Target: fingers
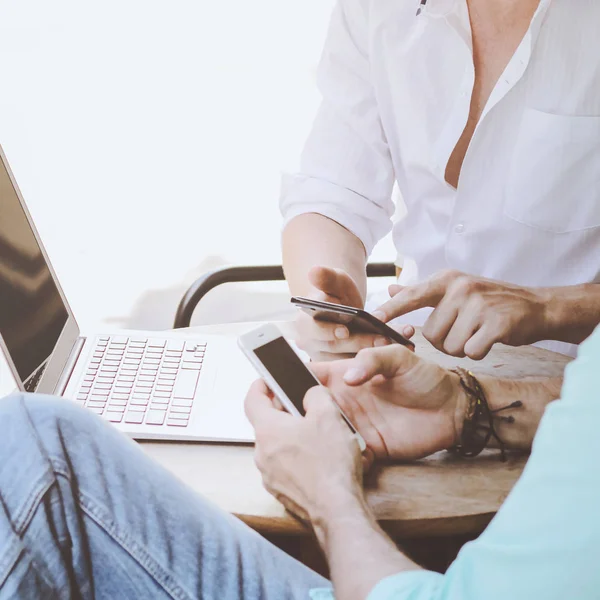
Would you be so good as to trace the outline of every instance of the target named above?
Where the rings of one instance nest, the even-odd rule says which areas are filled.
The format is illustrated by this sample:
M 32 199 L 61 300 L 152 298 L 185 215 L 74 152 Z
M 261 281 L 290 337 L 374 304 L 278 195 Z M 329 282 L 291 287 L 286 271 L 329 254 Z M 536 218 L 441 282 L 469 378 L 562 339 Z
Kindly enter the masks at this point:
M 421 308 L 437 306 L 453 283 L 463 275 L 459 271 L 447 270 L 436 274 L 424 282 L 411 286 L 392 285 L 389 289 L 391 299 L 372 314 L 386 322 L 394 318 Z
M 435 347 L 441 351 L 446 351 L 445 344 L 446 339 L 451 329 L 452 329 L 459 314 L 460 307 L 450 298 L 446 297 L 440 303 L 428 318 L 422 329 L 423 336 Z M 459 352 L 462 352 L 462 348 L 459 348 Z M 455 330 L 455 338 L 457 333 Z
M 300 342 L 301 348 L 303 343 L 309 347 L 303 349 L 308 352 L 317 352 L 329 354 L 344 355 L 354 355 L 363 349 L 368 348 L 389 346 L 394 342 L 380 335 L 362 334 L 352 334 L 347 340 L 338 340 L 329 342 Z
M 429 317 L 422 330 L 423 336 L 434 346 L 439 350 L 452 356 L 461 357 L 468 356 L 473 359 L 478 360 L 486 356 L 495 342 L 500 341 L 503 335 L 503 329 L 501 321 L 497 315 L 493 315 L 493 320 L 489 318 L 489 314 L 485 309 L 485 305 L 477 295 L 464 295 L 464 285 L 456 285 L 451 287 L 446 295 Z
M 413 325 L 402 325 L 399 329 L 399 331 L 405 338 L 410 339 L 415 335 L 416 331 Z
M 481 360 L 488 354 L 495 343 L 501 341 L 502 335 L 498 328 L 488 323 L 481 324 L 481 315 L 464 309 L 459 313 L 458 317 L 447 334 L 442 330 L 430 335 L 424 326 L 423 335 L 438 349 L 449 355 L 457 357 L 468 357 L 474 360 Z
M 317 357 L 320 359 L 333 358 L 329 355 L 354 355 L 362 348 L 387 345 L 392 343 L 384 337 L 379 335 L 360 333 L 352 333 L 347 325 L 343 323 L 335 323 L 318 320 L 306 314 L 300 314 L 296 321 L 296 342 L 300 348 L 310 354 L 311 358 Z M 329 301 L 357 307 L 363 307 L 363 299 L 355 282 L 344 270 L 320 266 L 315 266 L 309 271 L 308 276 L 311 285 L 316 288 L 317 292 L 315 297 L 321 300 Z M 408 336 L 413 335 L 415 331 L 411 328 L 406 330 Z
M 338 340 L 345 340 L 350 337 L 350 333 L 348 327 L 342 324 L 329 322 L 315 319 L 304 313 L 298 315 L 296 328 L 300 336 L 320 342 L 334 342 Z
M 390 294 L 394 296 L 374 312 L 374 316 L 385 322 L 397 317 L 419 309 L 425 307 L 432 307 L 437 305 L 444 296 L 448 284 L 449 278 L 446 274 L 435 276 L 428 280 L 417 285 L 404 287 L 400 286 L 390 286 Z
M 313 359 L 321 355 L 353 355 L 364 348 L 389 345 L 391 341 L 380 335 L 360 333 L 351 334 L 346 326 L 313 319 L 307 315 L 302 314 L 297 317 L 295 326 L 296 330 L 296 342 L 300 348 L 309 354 Z
M 464 344 L 464 354 L 474 360 L 480 360 L 485 358 L 495 343 L 500 340 L 501 336 L 497 335 L 491 326 L 484 324 L 479 330 L 474 333 L 472 337 Z
M 457 317 L 449 331 L 440 336 L 437 342 L 442 350 L 449 355 L 457 357 L 464 357 L 466 344 L 479 328 L 481 324 L 481 314 L 468 304 L 459 312 Z
M 408 324 L 394 325 L 387 324 L 392 328 L 399 332 L 401 335 L 407 339 L 411 339 L 415 335 L 416 331 L 414 326 Z
M 255 429 L 263 424 L 278 423 L 281 418 L 286 418 L 290 416 L 282 411 L 274 405 L 274 398 L 272 393 L 262 379 L 253 383 L 245 399 L 245 411 L 249 421 Z
M 379 376 L 390 378 L 401 374 L 413 367 L 415 363 L 419 360 L 413 352 L 402 346 L 397 345 L 381 348 L 367 349 L 362 351 L 349 363 L 349 367 L 344 376 L 344 382 L 349 385 L 354 386 L 363 384 Z

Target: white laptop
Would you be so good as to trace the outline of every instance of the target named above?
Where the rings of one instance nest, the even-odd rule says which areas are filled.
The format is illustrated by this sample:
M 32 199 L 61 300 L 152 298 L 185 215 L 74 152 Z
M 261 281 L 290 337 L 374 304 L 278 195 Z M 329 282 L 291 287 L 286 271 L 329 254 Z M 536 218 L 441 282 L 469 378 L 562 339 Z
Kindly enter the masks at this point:
M 236 338 L 223 336 L 195 338 L 141 331 L 83 337 L 53 269 L 3 153 L 0 147 L 0 348 L 20 390 L 62 396 L 101 416 L 135 439 L 150 439 L 249 442 L 253 440 L 253 432 L 244 415 L 243 399 L 256 373 L 237 346 Z

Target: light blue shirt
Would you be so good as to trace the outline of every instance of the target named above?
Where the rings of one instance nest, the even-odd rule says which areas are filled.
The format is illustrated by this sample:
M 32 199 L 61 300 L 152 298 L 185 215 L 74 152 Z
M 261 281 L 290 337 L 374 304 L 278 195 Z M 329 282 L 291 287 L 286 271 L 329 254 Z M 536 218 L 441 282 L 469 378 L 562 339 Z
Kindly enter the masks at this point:
M 482 535 L 476 540 L 465 545 L 445 575 L 424 571 L 405 572 L 382 580 L 369 595 L 369 600 L 600 600 L 600 327 L 580 348 L 578 359 L 567 367 L 561 399 L 548 407 L 536 435 L 532 453 L 523 474 L 496 516 Z

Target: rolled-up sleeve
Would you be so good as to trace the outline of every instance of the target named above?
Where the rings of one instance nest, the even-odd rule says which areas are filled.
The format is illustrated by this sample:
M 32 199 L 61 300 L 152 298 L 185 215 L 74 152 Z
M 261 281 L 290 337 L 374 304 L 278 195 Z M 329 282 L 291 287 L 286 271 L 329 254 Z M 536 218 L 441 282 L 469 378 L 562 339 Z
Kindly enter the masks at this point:
M 319 213 L 339 223 L 359 238 L 369 255 L 377 242 L 391 230 L 394 205 L 391 197 L 394 179 L 394 173 L 388 145 L 382 127 L 370 75 L 368 52 L 368 7 L 365 0 L 339 0 L 333 12 L 327 39 L 318 72 L 318 84 L 323 100 L 302 154 L 299 173 L 285 175 L 283 179 L 280 206 L 285 224 L 298 215 L 308 213 Z

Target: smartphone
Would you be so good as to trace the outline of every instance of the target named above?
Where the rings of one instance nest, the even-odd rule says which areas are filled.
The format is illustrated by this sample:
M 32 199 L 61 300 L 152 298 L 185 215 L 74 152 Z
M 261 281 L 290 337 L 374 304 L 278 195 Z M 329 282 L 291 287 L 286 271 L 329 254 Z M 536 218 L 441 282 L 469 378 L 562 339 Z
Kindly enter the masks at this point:
M 283 336 L 278 327 L 273 324 L 267 324 L 241 336 L 238 341 L 241 349 L 279 400 L 284 408 L 291 414 L 297 416 L 302 416 L 306 414 L 303 405 L 304 396 L 313 387 L 322 385 Z M 348 418 L 336 403 L 340 414 L 355 437 L 363 453 L 367 446 L 362 437 Z
M 383 322 L 364 310 L 348 306 L 300 297 L 292 297 L 291 302 L 317 320 L 345 324 L 352 333 L 368 333 L 381 335 L 414 351 L 415 347 L 414 343 Z

